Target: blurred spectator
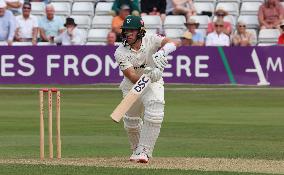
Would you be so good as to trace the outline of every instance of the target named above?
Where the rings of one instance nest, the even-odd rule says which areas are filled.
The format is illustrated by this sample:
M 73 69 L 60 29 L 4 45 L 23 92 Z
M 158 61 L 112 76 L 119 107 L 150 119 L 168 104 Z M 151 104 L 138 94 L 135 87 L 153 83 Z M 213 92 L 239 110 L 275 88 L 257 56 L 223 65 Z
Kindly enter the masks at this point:
M 284 45 L 284 19 L 280 25 L 281 31 L 281 33 L 278 39 L 278 44 L 280 45 Z
M 192 38 L 192 34 L 188 31 L 186 31 L 180 39 L 181 39 L 181 46 L 192 46 L 193 42 Z
M 232 36 L 232 45 L 235 46 L 251 46 L 252 44 L 253 39 L 253 35 L 250 32 L 246 31 L 246 23 L 242 21 L 238 21 L 237 26 L 237 30 L 235 32 Z
M 168 15 L 185 15 L 187 19 L 188 18 L 193 15 L 196 15 L 196 10 L 194 5 L 193 0 L 167 0 L 166 13 Z
M 54 40 L 51 40 L 51 42 L 60 43 L 63 45 L 83 45 L 84 43 L 83 37 L 81 33 L 77 28 L 77 24 L 75 22 L 73 18 L 68 17 L 67 19 L 66 17 L 66 21 L 64 25 L 66 27 L 66 31 L 65 31 L 58 36 L 54 37 Z
M 166 16 L 165 14 L 166 4 L 166 0 L 154 0 L 156 1 L 150 0 L 141 0 L 141 16 L 146 15 L 157 15 L 161 17 L 161 18 L 163 22 Z
M 12 11 L 12 13 L 16 16 L 21 14 L 22 12 L 22 8 L 24 1 L 25 0 L 5 0 L 7 5 L 7 6 L 6 8 Z
M 282 4 L 278 1 L 280 0 L 265 0 L 263 4 L 259 7 L 258 16 L 260 27 L 261 29 L 265 29 L 279 28 L 279 25 L 283 19 L 284 11 Z
M 40 36 L 42 41 L 48 42 L 52 41 L 50 39 L 53 37 L 57 36 L 64 31 L 64 28 L 62 18 L 54 15 L 56 13 L 52 4 L 48 4 L 45 9 L 46 15 L 45 17 L 41 18 L 41 20 L 39 20 L 39 28 Z
M 1 0 L 0 3 L 0 37 L 0 41 L 6 41 L 9 46 L 12 45 L 14 37 L 15 32 L 16 24 L 15 18 L 11 11 L 7 10 L 6 9 L 7 6 L 5 2 Z
M 112 31 L 116 33 L 117 38 L 117 42 L 120 42 L 121 40 L 121 31 L 122 33 L 121 27 L 125 18 L 129 15 L 130 15 L 130 7 L 127 5 L 122 5 L 120 11 L 119 10 L 119 15 L 114 17 L 112 21 Z
M 215 31 L 209 34 L 208 35 L 206 39 L 206 46 L 230 46 L 230 40 L 228 35 L 224 34 L 224 21 L 221 19 L 217 19 L 214 24 Z
M 115 0 L 112 7 L 111 15 L 115 16 L 118 15 L 119 15 L 121 8 L 122 5 L 128 5 L 130 8 L 130 12 L 132 15 L 139 16 L 140 14 L 140 7 L 139 0 Z
M 114 32 L 110 31 L 107 36 L 107 45 L 115 45 L 116 39 L 116 34 Z
M 16 19 L 16 27 L 15 40 L 21 42 L 32 42 L 33 45 L 36 45 L 37 41 L 38 31 L 38 24 L 36 16 L 30 15 L 31 9 L 31 3 L 27 2 L 25 2 L 22 9 L 23 11 L 22 15 L 17 16 Z
M 214 13 L 217 18 L 216 20 L 220 19 L 223 20 L 224 20 L 224 17 L 228 15 L 228 12 L 222 8 L 218 8 L 215 12 L 216 13 Z M 223 32 L 228 35 L 230 35 L 232 31 L 232 26 L 230 22 L 224 21 L 224 25 L 223 30 L 224 30 Z M 215 30 L 214 23 L 215 22 L 210 22 L 209 24 L 208 22 L 207 34 L 213 32 Z
M 191 19 L 191 17 L 185 24 L 185 25 L 190 33 L 192 34 L 192 38 L 193 42 L 192 45 L 197 46 L 204 46 L 204 37 L 202 33 L 196 31 L 197 27 L 198 29 L 199 24 L 195 19 Z

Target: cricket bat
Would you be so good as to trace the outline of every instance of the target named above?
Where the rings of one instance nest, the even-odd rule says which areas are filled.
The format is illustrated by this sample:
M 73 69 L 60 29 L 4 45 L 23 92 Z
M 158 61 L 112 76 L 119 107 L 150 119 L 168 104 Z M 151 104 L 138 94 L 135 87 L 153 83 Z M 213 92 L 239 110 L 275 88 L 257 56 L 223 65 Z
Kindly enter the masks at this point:
M 132 88 L 129 92 L 123 99 L 120 103 L 115 109 L 110 116 L 111 116 L 112 120 L 118 123 L 121 119 L 134 103 L 140 96 L 141 94 L 151 82 L 150 78 L 145 74 L 144 73 Z

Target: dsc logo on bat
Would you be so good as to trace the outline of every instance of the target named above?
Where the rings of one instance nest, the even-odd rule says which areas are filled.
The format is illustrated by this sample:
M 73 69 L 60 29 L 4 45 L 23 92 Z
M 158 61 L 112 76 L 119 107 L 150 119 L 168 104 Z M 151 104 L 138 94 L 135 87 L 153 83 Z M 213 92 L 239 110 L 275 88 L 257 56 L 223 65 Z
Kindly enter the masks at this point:
M 146 85 L 149 81 L 149 78 L 145 77 L 144 77 L 140 80 L 139 80 L 137 84 L 134 88 L 134 90 L 138 93 L 139 93 L 144 89 Z

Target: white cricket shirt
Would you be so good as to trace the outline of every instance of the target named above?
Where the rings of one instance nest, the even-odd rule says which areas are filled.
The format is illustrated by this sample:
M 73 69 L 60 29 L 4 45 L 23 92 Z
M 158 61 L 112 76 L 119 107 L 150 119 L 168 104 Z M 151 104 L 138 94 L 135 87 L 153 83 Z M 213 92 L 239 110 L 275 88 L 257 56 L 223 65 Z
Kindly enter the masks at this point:
M 161 46 L 162 41 L 165 37 L 155 34 L 146 34 L 142 39 L 142 43 L 140 49 L 137 51 L 130 48 L 130 46 L 125 46 L 121 43 L 119 46 L 116 50 L 114 55 L 117 63 L 118 63 L 121 71 L 128 69 L 126 68 L 134 67 L 135 70 L 138 75 L 142 75 L 145 67 L 155 67 L 155 65 L 153 61 L 152 56 Z M 121 87 L 129 87 L 133 86 L 133 83 L 126 77 L 125 76 L 123 80 L 121 83 Z

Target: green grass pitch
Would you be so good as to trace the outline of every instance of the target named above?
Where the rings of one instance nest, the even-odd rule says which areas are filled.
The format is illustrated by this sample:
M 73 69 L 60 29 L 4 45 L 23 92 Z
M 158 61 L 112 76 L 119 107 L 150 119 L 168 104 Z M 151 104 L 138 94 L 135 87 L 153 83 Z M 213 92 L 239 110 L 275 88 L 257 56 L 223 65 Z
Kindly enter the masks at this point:
M 209 88 L 204 90 L 166 90 L 166 96 L 165 116 L 160 136 L 155 147 L 154 157 L 207 157 L 260 159 L 277 160 L 284 160 L 284 89 L 260 89 L 262 90 L 224 88 L 223 90 L 214 90 Z M 128 157 L 130 153 L 127 137 L 124 131 L 122 123 L 118 124 L 113 123 L 109 116 L 113 109 L 121 101 L 121 94 L 119 90 L 62 90 L 61 121 L 62 147 L 62 158 L 69 158 L 119 157 Z M 0 159 L 39 159 L 39 99 L 37 90 L 0 90 Z M 237 174 L 228 172 L 209 172 L 182 170 L 141 170 L 118 168 L 81 167 L 55 166 L 42 166 L 0 164 L 0 174 L 91 174 L 90 171 L 94 174 L 136 174 L 209 174 Z M 48 151 L 47 137 L 45 150 Z M 47 135 L 47 123 L 44 131 Z M 54 138 L 54 152 L 56 152 L 55 143 Z

